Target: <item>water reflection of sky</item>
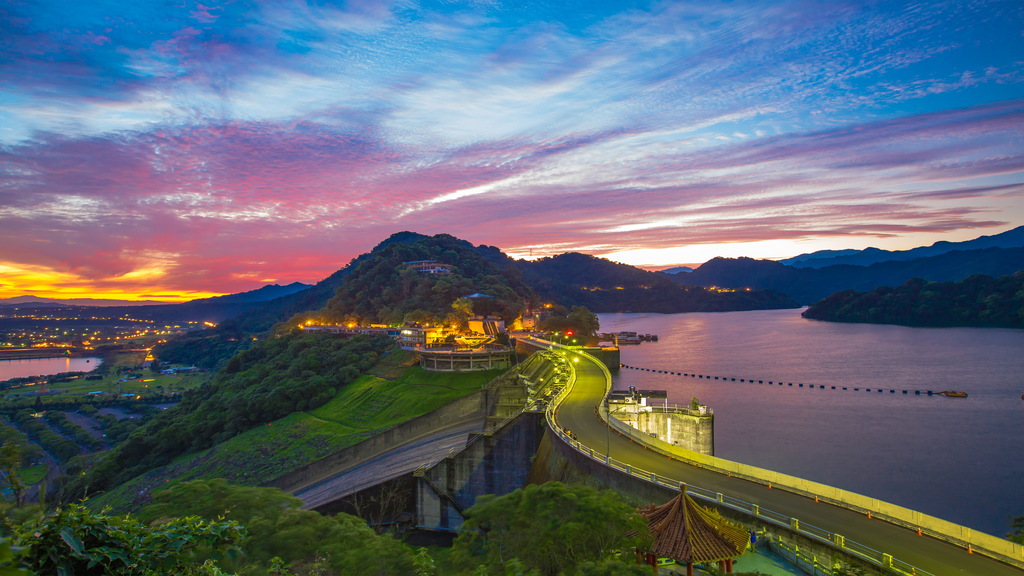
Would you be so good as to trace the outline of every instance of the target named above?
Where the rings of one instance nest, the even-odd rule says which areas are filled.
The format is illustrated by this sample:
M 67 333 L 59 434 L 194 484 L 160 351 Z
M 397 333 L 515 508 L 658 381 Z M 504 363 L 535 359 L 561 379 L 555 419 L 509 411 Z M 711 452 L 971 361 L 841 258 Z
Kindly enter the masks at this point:
M 101 358 L 71 358 L 61 357 L 59 358 L 46 358 L 11 360 L 0 360 L 0 381 L 14 378 L 47 375 L 65 372 L 74 372 L 78 371 L 85 372 L 93 370 L 103 362 Z
M 695 395 L 716 413 L 716 455 L 800 476 L 884 499 L 998 535 L 1008 531 L 1008 515 L 1024 515 L 1024 496 L 1019 489 L 1024 461 L 1013 456 L 1024 425 L 1024 385 L 1019 376 L 1024 373 L 1024 331 L 995 329 L 929 329 L 859 324 L 840 324 L 805 320 L 794 310 L 704 314 L 601 314 L 602 331 L 628 330 L 659 334 L 659 342 L 623 348 L 622 363 L 655 369 L 736 378 L 738 382 L 707 380 L 623 369 L 616 378 L 616 387 L 669 389 L 670 401 L 685 402 Z M 913 390 L 967 390 L 968 399 L 916 396 Z M 793 387 L 739 383 L 739 378 L 791 383 Z M 827 389 L 809 388 L 809 384 L 825 385 Z

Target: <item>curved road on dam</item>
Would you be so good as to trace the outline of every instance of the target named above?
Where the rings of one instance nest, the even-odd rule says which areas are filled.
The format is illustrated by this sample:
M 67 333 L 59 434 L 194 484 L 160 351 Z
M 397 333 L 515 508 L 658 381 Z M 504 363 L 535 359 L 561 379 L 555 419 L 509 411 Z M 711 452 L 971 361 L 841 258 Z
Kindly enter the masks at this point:
M 561 428 L 572 430 L 579 441 L 596 452 L 609 452 L 612 458 L 638 468 L 695 486 L 722 493 L 798 519 L 802 525 L 812 525 L 842 534 L 848 538 L 939 576 L 1021 576 L 1024 571 L 978 554 L 969 554 L 965 549 L 925 536 L 919 536 L 913 531 L 826 503 L 816 503 L 813 499 L 703 469 L 671 459 L 652 451 L 643 449 L 629 440 L 609 431 L 605 423 L 597 417 L 596 410 L 603 401 L 606 389 L 606 380 L 599 366 L 584 358 L 580 363 L 573 363 L 577 370 L 577 380 L 574 388 L 558 407 L 556 419 Z

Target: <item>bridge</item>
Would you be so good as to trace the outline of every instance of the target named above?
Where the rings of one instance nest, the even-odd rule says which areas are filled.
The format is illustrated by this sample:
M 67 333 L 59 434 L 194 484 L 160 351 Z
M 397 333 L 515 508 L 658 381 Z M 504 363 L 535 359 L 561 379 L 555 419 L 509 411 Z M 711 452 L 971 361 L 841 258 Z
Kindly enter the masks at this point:
M 585 479 L 650 501 L 665 500 L 684 482 L 689 493 L 751 529 L 770 527 L 774 533 L 784 532 L 793 546 L 829 557 L 840 556 L 877 567 L 880 573 L 928 576 L 1019 576 L 1024 573 L 1024 546 L 872 498 L 775 472 L 689 451 L 638 432 L 609 415 L 605 401 L 612 384 L 608 368 L 590 353 L 540 340 L 519 341 L 542 352 L 478 394 L 441 409 L 445 414 L 428 414 L 387 432 L 391 436 L 359 445 L 323 462 L 273 483 L 302 497 L 308 508 L 331 510 L 330 504 L 369 487 L 402 478 L 413 479 L 414 513 L 420 527 L 456 530 L 461 523 L 461 513 L 482 493 L 507 493 L 530 481 Z

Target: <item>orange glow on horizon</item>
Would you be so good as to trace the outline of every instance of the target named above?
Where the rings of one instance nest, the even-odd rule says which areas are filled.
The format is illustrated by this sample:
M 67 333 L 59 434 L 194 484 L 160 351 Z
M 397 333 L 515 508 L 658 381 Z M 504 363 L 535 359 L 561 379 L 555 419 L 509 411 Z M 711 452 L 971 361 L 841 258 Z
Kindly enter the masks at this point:
M 78 299 L 82 298 L 108 300 L 141 301 L 155 301 L 169 303 L 177 303 L 224 295 L 228 292 L 195 291 L 162 286 L 165 277 L 154 270 L 136 271 L 117 277 L 93 279 L 43 266 L 29 266 L 0 262 L 0 299 L 28 296 L 52 299 Z

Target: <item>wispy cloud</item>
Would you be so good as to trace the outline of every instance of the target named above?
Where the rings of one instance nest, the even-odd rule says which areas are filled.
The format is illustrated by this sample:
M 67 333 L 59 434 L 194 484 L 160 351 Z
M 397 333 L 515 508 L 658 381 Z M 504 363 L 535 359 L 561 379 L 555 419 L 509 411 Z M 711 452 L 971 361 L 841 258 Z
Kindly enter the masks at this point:
M 910 245 L 995 231 L 1022 222 L 1024 80 L 1021 8 L 1009 2 L 851 3 L 796 1 L 777 3 L 675 1 L 627 6 L 597 4 L 572 12 L 547 2 L 508 5 L 357 2 L 315 5 L 282 1 L 222 4 L 136 3 L 113 10 L 106 4 L 12 3 L 0 8 L 0 264 L 4 295 L 50 274 L 63 289 L 240 291 L 270 279 L 311 281 L 321 278 L 394 231 L 446 232 L 534 257 L 569 250 L 668 260 L 684 245 L 799 251 L 882 242 Z

